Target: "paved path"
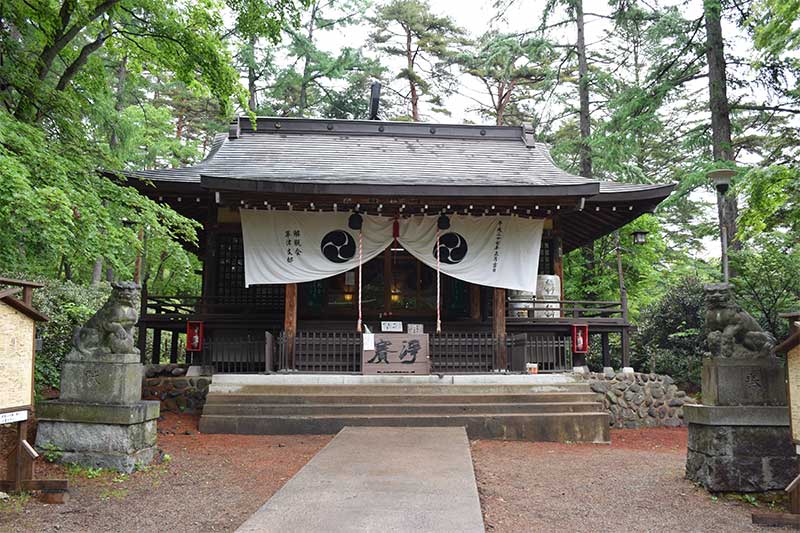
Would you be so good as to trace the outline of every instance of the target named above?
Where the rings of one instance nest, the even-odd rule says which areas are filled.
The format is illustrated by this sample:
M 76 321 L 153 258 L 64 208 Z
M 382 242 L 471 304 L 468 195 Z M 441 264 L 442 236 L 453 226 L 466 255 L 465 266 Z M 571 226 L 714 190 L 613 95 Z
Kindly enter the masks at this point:
M 239 533 L 262 532 L 288 533 L 325 532 L 417 532 L 424 531 L 472 533 L 484 531 L 482 518 L 467 436 L 463 428 L 426 428 L 346 427 L 300 471 L 238 529 Z

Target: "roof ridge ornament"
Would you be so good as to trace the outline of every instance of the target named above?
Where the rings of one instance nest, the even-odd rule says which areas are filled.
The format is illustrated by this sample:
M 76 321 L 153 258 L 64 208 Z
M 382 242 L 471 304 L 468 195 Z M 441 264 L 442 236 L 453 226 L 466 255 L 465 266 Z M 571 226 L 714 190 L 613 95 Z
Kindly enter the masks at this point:
M 237 116 L 235 120 L 229 126 L 228 139 L 236 139 L 240 138 L 241 132 L 241 125 L 240 123 L 241 117 Z

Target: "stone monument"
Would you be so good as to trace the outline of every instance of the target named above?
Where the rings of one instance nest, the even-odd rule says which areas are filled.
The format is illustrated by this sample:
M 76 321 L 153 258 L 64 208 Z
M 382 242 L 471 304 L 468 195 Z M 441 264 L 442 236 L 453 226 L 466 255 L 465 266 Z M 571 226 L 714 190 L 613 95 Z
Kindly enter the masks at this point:
M 141 401 L 143 368 L 138 350 L 134 345 L 132 332 L 138 318 L 139 298 L 139 286 L 134 283 L 113 283 L 110 298 L 83 327 L 76 328 L 72 349 L 66 357 L 62 369 L 60 398 L 37 405 L 38 429 L 36 443 L 38 448 L 55 447 L 64 452 L 59 461 L 66 463 L 76 463 L 87 466 L 109 468 L 130 473 L 136 466 L 150 463 L 155 453 L 156 435 L 156 420 L 159 415 L 159 401 Z
M 753 492 L 784 489 L 796 474 L 796 459 L 790 433 L 785 380 L 786 376 L 783 361 L 774 355 L 774 339 L 760 327 L 753 317 L 736 304 L 731 285 L 726 283 L 706 285 L 706 328 L 710 357 L 704 359 L 702 373 L 702 405 L 688 404 L 684 406 L 684 419 L 689 428 L 686 473 L 688 479 L 700 483 L 709 491 Z

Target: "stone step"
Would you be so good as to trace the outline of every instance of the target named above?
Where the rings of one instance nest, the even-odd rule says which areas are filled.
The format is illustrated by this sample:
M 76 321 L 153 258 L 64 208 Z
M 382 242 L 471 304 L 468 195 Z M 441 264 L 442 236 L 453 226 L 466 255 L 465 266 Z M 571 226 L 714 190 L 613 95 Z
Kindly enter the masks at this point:
M 598 413 L 570 413 L 524 414 L 502 413 L 487 415 L 472 414 L 462 415 L 389 415 L 384 416 L 364 415 L 280 416 L 250 416 L 202 415 L 199 430 L 205 433 L 272 435 L 307 434 L 335 434 L 347 426 L 386 426 L 417 427 L 464 426 L 470 438 L 564 442 L 584 442 L 609 443 L 609 414 Z
M 393 392 L 359 394 L 342 392 L 310 393 L 299 393 L 294 394 L 285 392 L 263 393 L 208 393 L 205 406 L 219 404 L 389 404 L 401 404 L 416 403 L 420 404 L 447 403 L 463 404 L 474 403 L 538 403 L 592 402 L 600 400 L 600 395 L 588 390 L 572 392 L 504 393 L 483 394 L 475 393 L 397 394 Z
M 368 384 L 316 385 L 240 385 L 234 386 L 212 382 L 209 393 L 242 394 L 387 394 L 405 395 L 410 394 L 503 394 L 569 392 L 587 392 L 591 390 L 587 383 L 526 384 L 478 384 L 456 385 L 420 384 L 400 384 L 372 385 Z
M 597 402 L 534 402 L 530 403 L 369 403 L 347 404 L 315 404 L 267 403 L 240 404 L 224 403 L 206 404 L 202 415 L 247 416 L 322 416 L 345 415 L 396 415 L 401 416 L 414 414 L 447 415 L 467 414 L 486 415 L 509 413 L 526 413 L 530 414 L 553 413 L 600 412 L 603 406 Z

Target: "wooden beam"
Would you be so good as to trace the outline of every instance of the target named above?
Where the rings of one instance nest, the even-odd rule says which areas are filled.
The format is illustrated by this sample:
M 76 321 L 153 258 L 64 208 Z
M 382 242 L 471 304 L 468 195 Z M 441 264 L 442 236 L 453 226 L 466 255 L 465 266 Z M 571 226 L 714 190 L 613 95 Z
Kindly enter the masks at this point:
M 178 359 L 178 347 L 179 333 L 176 331 L 171 331 L 170 357 L 170 363 L 173 364 L 177 363 Z
M 297 283 L 285 284 L 285 304 L 284 327 L 286 344 L 287 364 L 288 369 L 294 369 L 294 343 L 297 331 Z
M 160 364 L 161 350 L 161 329 L 153 329 L 152 357 L 151 362 L 154 364 Z
M 497 343 L 497 348 L 495 361 L 496 369 L 507 370 L 508 364 L 506 341 L 507 336 L 506 331 L 506 291 L 502 288 L 494 288 L 493 309 L 493 335 Z
M 480 285 L 473 284 L 469 284 L 469 318 L 476 321 L 481 321 L 481 289 Z
M 796 529 L 800 527 L 800 514 L 772 512 L 755 512 L 751 514 L 753 524 L 770 527 L 788 527 Z
M 611 365 L 610 351 L 609 340 L 609 334 L 604 332 L 600 334 L 601 336 L 601 343 L 603 366 L 606 367 L 610 367 Z

